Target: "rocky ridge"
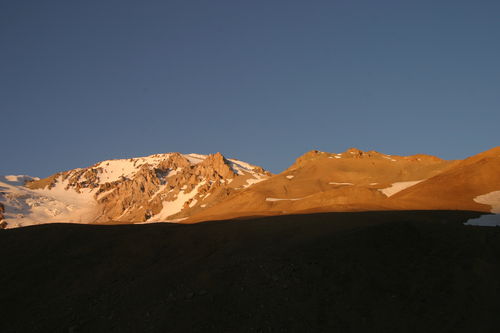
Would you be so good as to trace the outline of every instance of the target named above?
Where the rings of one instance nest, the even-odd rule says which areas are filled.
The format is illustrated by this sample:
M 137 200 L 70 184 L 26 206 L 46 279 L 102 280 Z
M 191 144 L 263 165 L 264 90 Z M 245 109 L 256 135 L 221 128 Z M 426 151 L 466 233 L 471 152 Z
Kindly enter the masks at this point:
M 209 155 L 170 153 L 152 155 L 147 157 L 104 161 L 89 167 L 60 172 L 46 178 L 27 181 L 23 191 L 32 191 L 34 195 L 42 195 L 50 197 L 60 193 L 63 201 L 68 194 L 78 199 L 70 203 L 75 207 L 69 207 L 69 211 L 87 208 L 85 216 L 79 213 L 78 221 L 69 213 L 65 215 L 54 211 L 54 219 L 49 218 L 50 222 L 115 223 L 131 222 L 176 221 L 209 207 L 238 191 L 270 177 L 270 173 L 259 167 L 234 159 L 227 159 L 220 153 Z M 12 224 L 23 225 L 23 215 L 32 215 L 30 209 L 24 205 L 24 213 L 17 215 L 10 219 Z
M 137 158 L 103 161 L 92 166 L 58 173 L 43 179 L 33 179 L 23 176 L 0 177 L 0 201 L 5 205 L 4 220 L 10 227 L 53 222 L 102 223 L 127 223 L 174 222 L 191 223 L 210 220 L 268 215 L 344 211 L 407 210 L 464 210 L 500 213 L 500 148 L 498 147 L 463 160 L 445 160 L 428 155 L 397 156 L 351 148 L 341 153 L 331 153 L 313 150 L 302 155 L 285 171 L 275 176 L 261 168 L 235 159 L 228 159 L 219 153 L 208 155 L 169 153 Z
M 500 189 L 500 159 L 500 147 L 463 160 L 444 160 L 434 156 L 421 154 L 408 156 L 389 155 L 373 151 L 363 151 L 353 147 L 342 153 L 331 153 L 314 150 L 308 152 L 298 158 L 295 163 L 282 173 L 235 195 L 211 208 L 194 215 L 189 219 L 193 222 L 249 216 L 341 211 L 395 210 L 410 209 L 419 210 L 436 209 L 457 209 L 487 212 L 494 211 L 497 193 Z M 481 196 L 493 193 L 481 201 L 488 200 L 489 204 L 480 203 Z
M 5 222 L 4 221 L 4 215 L 3 215 L 5 211 L 5 208 L 3 204 L 1 202 L 0 205 L 0 229 L 2 229 L 6 227 L 7 223 Z

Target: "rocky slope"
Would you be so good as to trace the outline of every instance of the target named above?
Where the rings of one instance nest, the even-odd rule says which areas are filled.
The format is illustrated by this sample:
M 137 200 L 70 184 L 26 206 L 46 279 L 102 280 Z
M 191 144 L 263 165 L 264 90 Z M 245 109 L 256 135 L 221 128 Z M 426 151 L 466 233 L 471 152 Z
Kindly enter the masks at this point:
M 471 157 L 459 162 L 445 172 L 439 174 L 427 180 L 398 193 L 391 198 L 400 208 L 409 209 L 425 207 L 428 209 L 454 209 L 484 211 L 490 211 L 494 213 L 500 213 L 500 146 Z
M 352 148 L 343 153 L 335 154 L 317 151 L 311 151 L 302 156 L 286 171 L 235 195 L 213 207 L 191 217 L 189 221 L 195 222 L 205 220 L 249 216 L 336 211 L 396 210 L 408 209 L 420 210 L 435 209 L 455 209 L 494 212 L 500 208 L 500 148 L 496 148 L 461 161 L 448 161 L 428 155 L 399 156 L 382 154 L 374 151 L 366 152 Z
M 2 229 L 6 227 L 7 223 L 5 222 L 4 221 L 4 215 L 3 215 L 5 211 L 5 208 L 3 204 L 1 202 L 0 204 L 0 228 L 2 228 Z
M 436 175 L 456 164 L 456 161 L 446 161 L 433 156 L 425 155 L 403 156 L 388 155 L 372 151 L 366 152 L 352 148 L 339 154 L 316 151 L 311 151 L 298 158 L 292 166 L 282 173 L 238 194 L 214 207 L 194 216 L 192 221 L 241 216 L 285 214 L 300 212 L 335 211 L 380 210 L 393 209 L 387 198 L 399 190 Z
M 7 207 L 5 221 L 9 227 L 51 222 L 108 223 L 132 222 L 177 221 L 214 205 L 233 193 L 248 187 L 269 177 L 270 173 L 259 167 L 234 159 L 227 159 L 219 153 L 211 155 L 169 153 L 137 158 L 104 161 L 89 167 L 61 172 L 44 179 L 23 179 L 25 187 L 16 179 L 17 183 L 4 178 L 0 184 L 7 190 L 0 197 Z
M 313 150 L 298 158 L 295 163 L 282 173 L 274 176 L 259 167 L 240 161 L 226 158 L 219 153 L 211 155 L 168 153 L 128 159 L 103 161 L 90 167 L 58 173 L 44 179 L 34 179 L 24 176 L 11 176 L 0 179 L 0 200 L 5 206 L 4 223 L 9 227 L 51 222 L 104 223 L 142 223 L 166 221 L 188 223 L 210 220 L 268 215 L 344 211 L 403 210 L 465 210 L 500 213 L 500 146 L 463 160 L 449 161 L 428 155 L 397 156 L 371 151 L 366 152 L 353 148 L 338 154 Z

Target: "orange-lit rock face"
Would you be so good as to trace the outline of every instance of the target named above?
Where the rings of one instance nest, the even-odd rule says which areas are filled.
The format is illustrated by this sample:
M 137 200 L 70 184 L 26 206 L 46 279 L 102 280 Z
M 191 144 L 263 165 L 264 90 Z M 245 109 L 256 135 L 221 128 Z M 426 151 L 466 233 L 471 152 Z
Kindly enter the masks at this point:
M 77 203 L 86 206 L 91 200 L 94 205 L 92 218 L 87 214 L 88 219 L 82 223 L 138 222 L 176 220 L 189 216 L 194 212 L 202 210 L 215 204 L 237 191 L 270 177 L 270 173 L 259 167 L 234 159 L 227 159 L 220 153 L 209 155 L 170 153 L 130 159 L 104 161 L 87 168 L 71 170 L 59 173 L 44 179 L 31 181 L 26 186 L 25 191 L 30 191 L 35 195 L 40 192 L 49 195 L 53 192 L 65 192 L 91 199 Z M 73 217 L 68 213 L 70 223 Z M 32 213 L 24 211 L 25 216 Z
M 336 154 L 314 150 L 306 153 L 281 174 L 273 175 L 261 168 L 238 160 L 228 159 L 221 154 L 205 155 L 172 153 L 152 155 L 147 157 L 104 161 L 87 168 L 76 169 L 58 173 L 48 178 L 29 181 L 26 186 L 3 183 L 9 194 L 0 198 L 6 206 L 5 212 L 0 211 L 9 226 L 54 222 L 105 223 L 128 223 L 169 221 L 190 223 L 207 220 L 237 217 L 332 211 L 400 210 L 404 209 L 421 210 L 446 209 L 469 210 L 488 212 L 497 210 L 500 190 L 500 149 L 498 147 L 460 161 L 448 161 L 429 155 L 395 156 L 372 151 L 365 152 L 355 148 Z
M 491 206 L 480 203 L 474 200 L 477 196 L 500 189 L 500 149 L 496 148 L 462 161 L 447 161 L 428 155 L 399 156 L 382 154 L 374 151 L 366 152 L 352 148 L 343 153 L 335 154 L 313 150 L 300 157 L 286 171 L 233 196 L 225 201 L 192 217 L 192 221 L 229 217 L 274 214 L 286 214 L 304 212 L 378 210 L 423 209 L 458 209 L 482 211 L 491 211 Z

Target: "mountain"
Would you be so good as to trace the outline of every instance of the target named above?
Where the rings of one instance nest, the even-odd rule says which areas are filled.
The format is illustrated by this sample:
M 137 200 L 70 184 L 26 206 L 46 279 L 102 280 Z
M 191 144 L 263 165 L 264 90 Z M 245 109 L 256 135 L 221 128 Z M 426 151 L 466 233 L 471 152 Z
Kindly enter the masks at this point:
M 428 155 L 397 156 L 371 151 L 366 152 L 353 148 L 339 154 L 329 153 L 313 150 L 298 158 L 294 164 L 284 172 L 239 193 L 213 207 L 193 215 L 188 221 L 192 222 L 250 216 L 337 211 L 398 210 L 465 210 L 500 213 L 500 146 L 463 160 L 449 161 Z
M 168 153 L 136 158 L 103 161 L 92 166 L 57 173 L 47 178 L 41 179 L 24 176 L 7 176 L 0 179 L 1 194 L 0 198 L 5 207 L 4 221 L 7 227 L 13 227 L 52 222 L 102 223 L 178 221 L 214 205 L 236 192 L 268 178 L 272 175 L 260 167 L 234 159 L 227 159 L 219 153 L 211 155 Z
M 340 154 L 329 153 L 313 150 L 298 158 L 294 164 L 284 172 L 254 186 L 213 207 L 193 216 L 191 220 L 196 221 L 244 216 L 285 214 L 310 212 L 333 211 L 390 210 L 395 208 L 393 203 L 387 199 L 399 191 L 444 172 L 458 162 L 445 160 L 429 155 L 400 156 L 388 155 L 373 151 L 366 152 L 352 148 Z
M 261 168 L 235 159 L 227 159 L 220 153 L 209 155 L 170 153 L 137 158 L 104 161 L 89 167 L 61 172 L 44 179 L 31 178 L 26 176 L 11 176 L 0 178 L 0 201 L 5 208 L 0 207 L 0 214 L 4 215 L 3 226 L 12 227 L 52 222 L 103 223 L 144 223 L 164 221 L 190 223 L 211 220 L 300 213 L 399 210 L 464 210 L 500 213 L 500 146 L 463 160 L 448 161 L 429 155 L 397 156 L 352 148 L 342 153 L 330 153 L 313 150 L 300 157 L 285 171 L 275 176 Z

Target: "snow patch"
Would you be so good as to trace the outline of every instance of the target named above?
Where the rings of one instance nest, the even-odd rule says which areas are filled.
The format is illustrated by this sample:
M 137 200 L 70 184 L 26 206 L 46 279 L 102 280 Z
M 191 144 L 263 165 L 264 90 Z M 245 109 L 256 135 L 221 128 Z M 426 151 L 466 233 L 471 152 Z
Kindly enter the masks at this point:
M 202 162 L 202 161 L 206 159 L 207 155 L 205 155 L 190 153 L 192 154 L 187 154 L 183 155 L 184 157 L 188 159 L 190 163 L 194 164 L 198 164 Z
M 474 198 L 474 201 L 479 203 L 482 204 L 490 205 L 491 207 L 491 212 L 494 213 L 500 214 L 500 191 L 495 191 L 483 195 L 477 196 L 479 197 Z
M 175 175 L 179 173 L 179 172 L 183 169 L 179 167 L 174 170 L 169 170 L 167 176 L 168 177 L 174 176 Z
M 354 185 L 353 183 L 345 182 L 329 182 L 329 184 L 334 185 Z
M 104 183 L 118 181 L 121 177 L 132 178 L 143 165 L 148 164 L 155 167 L 162 161 L 168 158 L 172 154 L 157 154 L 148 156 L 136 158 L 108 160 L 100 162 L 90 169 L 98 170 L 99 185 Z
M 267 179 L 267 177 L 262 177 L 256 174 L 256 175 L 253 176 L 257 178 L 250 178 L 246 180 L 246 184 L 242 186 L 244 187 L 242 188 L 247 188 L 252 185 L 256 184 Z
M 175 223 L 180 222 L 185 220 L 188 218 L 186 217 L 183 218 L 173 219 L 166 222 Z
M 200 182 L 193 190 L 186 194 L 185 191 L 181 191 L 173 201 L 163 201 L 162 206 L 163 204 L 162 210 L 157 214 L 149 219 L 149 221 L 167 221 L 169 216 L 179 213 L 183 208 L 184 204 L 189 200 L 194 198 L 198 193 L 198 188 L 205 184 L 205 182 Z
M 134 176 L 138 172 L 140 168 L 146 164 L 156 167 L 163 161 L 169 158 L 172 154 L 169 153 L 165 154 L 156 154 L 144 157 L 124 159 L 116 159 L 103 161 L 90 168 L 95 170 L 97 169 L 99 181 L 99 185 L 104 183 L 118 181 L 121 177 L 130 178 Z M 208 156 L 199 154 L 185 154 L 183 155 L 191 164 L 197 164 L 203 161 Z M 169 171 L 168 177 L 176 174 L 180 169 Z
M 293 179 L 294 177 L 294 175 L 289 175 L 285 177 L 288 179 Z
M 96 203 L 90 190 L 82 189 L 80 194 L 72 189 L 66 189 L 67 185 L 67 181 L 62 182 L 60 177 L 55 183 L 55 186 L 50 189 L 40 189 L 32 190 L 20 185 L 13 185 L 11 180 L 20 181 L 20 178 L 9 177 L 11 181 L 7 182 L 0 181 L 0 200 L 4 205 L 6 210 L 4 214 L 7 224 L 7 228 L 19 227 L 39 224 L 64 222 L 67 223 L 91 223 L 95 218 L 95 211 Z M 1 177 L 2 180 L 7 178 Z
M 27 181 L 34 180 L 39 180 L 39 178 L 37 177 L 33 177 L 25 175 L 8 175 L 0 177 L 0 181 L 1 181 L 17 185 L 25 185 L 23 184 Z
M 144 224 L 161 223 L 177 223 L 187 219 L 187 217 L 183 218 L 173 219 L 172 220 L 164 221 L 155 221 L 149 220 L 140 222 L 136 222 L 133 224 Z
M 382 189 L 379 189 L 379 191 L 386 195 L 388 197 L 389 197 L 405 189 L 415 185 L 425 180 L 419 180 L 417 181 L 413 181 L 399 182 L 393 183 L 390 187 Z
M 491 226 L 489 227 L 496 226 L 500 226 L 500 215 L 498 214 L 486 214 L 481 216 L 478 218 L 470 219 L 463 225 L 480 226 Z
M 253 170 L 255 166 L 245 162 L 239 160 L 233 159 L 228 159 L 231 168 L 235 173 L 239 175 L 243 175 L 246 173 L 256 174 Z

